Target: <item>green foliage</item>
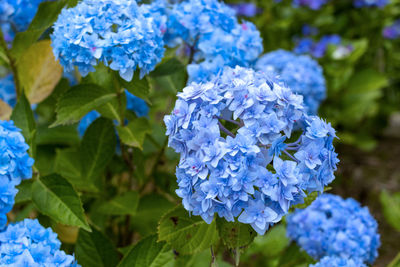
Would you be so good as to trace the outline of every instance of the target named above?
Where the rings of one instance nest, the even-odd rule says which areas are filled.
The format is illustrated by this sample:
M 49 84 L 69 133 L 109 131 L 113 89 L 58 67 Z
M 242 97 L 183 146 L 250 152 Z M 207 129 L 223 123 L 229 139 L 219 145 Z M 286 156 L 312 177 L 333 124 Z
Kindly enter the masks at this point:
M 32 199 L 39 211 L 44 214 L 47 215 L 56 221 L 65 224 L 73 226 L 78 226 L 88 231 L 92 231 L 86 220 L 82 206 L 82 203 L 78 195 L 70 183 L 62 177 L 54 174 L 36 180 L 32 186 Z
M 113 243 L 105 236 L 99 231 L 92 227 L 92 232 L 88 232 L 82 229 L 79 230 L 79 234 L 77 239 L 75 251 L 77 260 L 82 266 L 89 267 L 110 267 L 117 266 L 119 259 L 118 253 Z
M 110 215 L 135 215 L 138 205 L 138 203 L 139 197 L 137 192 L 127 192 L 123 194 L 122 194 L 103 204 L 99 207 L 99 212 L 102 213 Z
M 121 139 L 122 142 L 128 146 L 137 147 L 141 149 L 143 148 L 143 145 L 146 134 L 152 133 L 151 132 L 151 128 L 148 121 L 144 118 L 137 118 L 129 123 L 128 125 L 124 126 L 118 126 L 117 128 L 118 134 Z
M 173 260 L 173 254 L 170 250 L 166 242 L 157 242 L 157 235 L 152 235 L 148 237 L 143 239 L 137 244 L 130 249 L 119 264 L 118 267 L 139 267 L 143 266 L 154 267 L 161 267 L 166 265 L 169 261 Z
M 164 215 L 161 219 L 158 228 L 158 241 L 166 241 L 176 251 L 181 254 L 192 254 L 197 253 L 207 248 L 208 248 L 218 240 L 218 234 L 215 219 L 211 224 L 207 224 L 200 216 L 188 216 L 188 212 L 180 205 L 179 205 Z
M 387 222 L 395 229 L 400 232 L 400 192 L 391 195 L 385 191 L 382 191 L 380 195 L 380 201 L 383 209 L 383 213 Z
M 237 249 L 247 247 L 253 240 L 257 234 L 251 227 L 250 225 L 237 222 L 227 222 L 225 219 L 217 218 L 217 227 L 219 235 L 223 242 L 228 248 L 233 249 Z
M 78 121 L 86 114 L 90 111 L 105 104 L 111 100 L 116 97 L 116 93 L 112 93 L 105 89 L 97 85 L 93 84 L 82 84 L 73 87 L 63 94 L 60 98 L 58 102 L 56 111 L 57 113 L 57 120 L 50 126 L 53 127 L 65 124 L 70 124 L 74 123 Z

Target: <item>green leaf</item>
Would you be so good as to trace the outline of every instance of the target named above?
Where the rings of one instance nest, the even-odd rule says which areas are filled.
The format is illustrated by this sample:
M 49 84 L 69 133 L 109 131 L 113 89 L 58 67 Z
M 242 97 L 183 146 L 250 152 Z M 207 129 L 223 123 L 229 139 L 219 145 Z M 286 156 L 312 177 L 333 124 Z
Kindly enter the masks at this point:
M 25 202 L 30 201 L 32 196 L 32 188 L 33 180 L 31 179 L 27 180 L 24 180 L 17 186 L 18 192 L 15 198 L 15 204 L 17 204 Z
M 27 31 L 18 33 L 17 34 L 14 39 L 12 47 L 11 52 L 14 58 L 18 58 L 27 48 L 37 41 L 44 31 L 53 25 L 62 9 L 68 2 L 68 0 L 61 0 L 59 1 L 47 1 L 40 4 L 37 12 L 34 18 L 29 26 Z
M 150 76 L 153 77 L 158 77 L 163 76 L 170 75 L 176 72 L 180 71 L 184 72 L 185 71 L 185 67 L 184 66 L 179 60 L 174 57 L 165 62 L 160 64 L 155 70 L 150 73 Z
M 400 265 L 400 251 L 396 256 L 387 266 L 388 267 L 399 267 Z
M 54 174 L 37 179 L 32 186 L 32 199 L 40 212 L 50 217 L 57 222 L 73 226 L 78 226 L 88 231 L 92 231 L 85 218 L 84 211 L 82 207 L 82 202 L 72 186 L 68 181 L 59 175 Z
M 85 179 L 82 179 L 82 163 L 79 151 L 72 149 L 58 149 L 56 151 L 56 155 L 54 167 L 54 171 L 64 177 L 76 188 L 83 190 L 87 190 L 93 187 L 95 192 L 97 190 L 94 185 L 88 184 Z
M 138 72 L 135 72 L 134 76 L 132 80 L 133 81 L 128 82 L 123 79 L 118 75 L 119 79 L 119 81 L 122 87 L 127 89 L 132 94 L 149 102 L 148 96 L 149 94 L 150 89 L 150 85 L 148 81 L 146 76 L 141 79 L 140 80 Z
M 304 209 L 308 207 L 318 196 L 318 192 L 315 191 L 310 193 L 304 198 L 304 203 L 298 204 L 291 207 L 290 210 L 293 211 L 296 209 Z
M 164 242 L 157 242 L 157 235 L 153 235 L 143 239 L 137 244 L 131 248 L 131 249 L 122 260 L 118 266 L 119 267 L 140 267 L 144 266 L 149 267 L 163 267 L 169 262 L 173 260 L 173 253 L 168 249 L 168 245 Z
M 146 134 L 150 134 L 152 130 L 150 125 L 147 119 L 145 118 L 137 118 L 129 123 L 127 126 L 117 126 L 118 135 L 123 143 L 129 146 L 137 147 L 141 149 L 143 145 Z
M 71 88 L 61 96 L 58 102 L 56 111 L 57 113 L 57 120 L 49 127 L 53 127 L 64 124 L 70 124 L 74 123 L 78 121 L 85 115 L 92 110 L 105 104 L 115 98 L 116 94 L 110 92 L 106 89 L 94 84 L 81 84 Z
M 110 215 L 134 215 L 136 212 L 139 200 L 139 196 L 137 192 L 130 191 L 118 196 L 111 200 L 105 203 L 99 207 L 99 212 L 102 213 Z
M 93 122 L 86 131 L 83 138 L 80 151 L 81 155 L 81 161 L 85 164 L 82 164 L 82 180 L 95 185 L 99 184 L 99 178 L 109 162 L 110 162 L 115 152 L 116 142 L 116 136 L 112 121 L 104 118 L 99 118 Z
M 100 232 L 93 228 L 91 233 L 88 232 L 82 229 L 80 229 L 75 249 L 75 253 L 78 263 L 83 266 L 88 267 L 110 267 L 118 265 L 118 253 L 112 242 L 105 236 Z
M 42 40 L 29 47 L 21 56 L 17 63 L 19 78 L 22 87 L 25 91 L 27 97 L 32 104 L 39 103 L 48 97 L 58 83 L 62 76 L 63 71 L 61 65 L 56 60 L 53 54 L 50 40 Z
M 313 263 L 313 259 L 304 251 L 300 250 L 300 249 L 295 243 L 291 243 L 291 244 L 285 251 L 280 258 L 278 266 L 281 267 L 289 267 L 296 266 L 302 264 L 308 264 L 304 266 L 307 266 L 312 263 Z
M 181 204 L 179 205 L 164 215 L 160 221 L 158 231 L 159 241 L 165 241 L 171 245 L 173 249 L 183 254 L 192 254 L 197 253 L 207 248 L 208 248 L 218 240 L 218 234 L 215 219 L 211 224 L 207 224 L 200 216 L 189 215 L 189 212 L 184 209 Z
M 392 195 L 389 195 L 386 191 L 382 191 L 380 195 L 380 201 L 383 208 L 383 213 L 387 222 L 394 228 L 398 231 L 400 232 L 400 193 L 396 193 Z
M 217 227 L 219 235 L 222 240 L 227 247 L 231 249 L 235 249 L 245 247 L 249 245 L 254 239 L 257 234 L 251 227 L 250 225 L 237 222 L 229 222 L 224 219 L 217 217 Z
M 21 129 L 27 143 L 30 147 L 30 152 L 31 156 L 35 156 L 35 142 L 34 142 L 36 131 L 36 125 L 32 111 L 29 103 L 24 93 L 22 93 L 11 115 L 11 120 L 13 120 L 16 126 Z
M 43 125 L 38 127 L 37 131 L 36 140 L 36 145 L 75 145 L 79 144 L 80 140 L 76 127 L 76 125 L 56 126 L 58 127 L 48 128 L 48 126 Z

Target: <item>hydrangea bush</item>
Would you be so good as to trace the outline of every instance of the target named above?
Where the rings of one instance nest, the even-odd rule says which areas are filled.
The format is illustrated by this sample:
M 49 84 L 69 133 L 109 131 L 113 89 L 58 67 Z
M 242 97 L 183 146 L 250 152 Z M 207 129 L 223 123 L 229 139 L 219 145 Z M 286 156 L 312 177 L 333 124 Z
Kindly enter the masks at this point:
M 379 239 L 376 222 L 367 210 L 354 201 L 328 195 L 323 191 L 336 190 L 335 175 L 339 161 L 335 142 L 363 144 L 368 137 L 358 138 L 358 128 L 366 130 L 376 117 L 382 124 L 397 100 L 390 90 L 397 82 L 398 67 L 390 57 L 397 58 L 397 3 L 382 1 L 256 1 L 247 2 L 211 0 L 60 0 L 38 1 L 6 0 L 0 2 L 0 227 L 0 266 L 193 266 L 288 266 L 362 266 L 373 263 L 378 255 Z M 380 99 L 390 98 L 385 107 L 380 106 Z

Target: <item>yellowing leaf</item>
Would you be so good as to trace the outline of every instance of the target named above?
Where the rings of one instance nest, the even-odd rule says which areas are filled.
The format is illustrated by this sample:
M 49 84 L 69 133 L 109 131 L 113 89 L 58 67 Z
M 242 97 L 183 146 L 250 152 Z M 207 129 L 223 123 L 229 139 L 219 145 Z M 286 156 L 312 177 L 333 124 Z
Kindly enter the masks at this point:
M 0 100 L 0 120 L 7 120 L 9 119 L 12 112 L 12 108 L 6 103 L 4 101 Z
M 62 67 L 55 58 L 52 51 L 50 40 L 44 40 L 33 44 L 23 53 L 17 63 L 17 64 L 21 85 L 25 92 L 30 103 L 39 103 L 50 95 L 62 76 Z

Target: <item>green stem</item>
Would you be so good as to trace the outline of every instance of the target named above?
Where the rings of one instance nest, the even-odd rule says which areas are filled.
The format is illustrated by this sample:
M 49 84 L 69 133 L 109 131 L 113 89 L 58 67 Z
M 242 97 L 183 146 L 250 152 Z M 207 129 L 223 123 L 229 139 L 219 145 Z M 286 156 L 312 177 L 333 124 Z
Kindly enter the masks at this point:
M 9 62 L 8 62 L 14 77 L 14 79 L 15 86 L 17 98 L 18 100 L 21 94 L 21 90 L 19 78 L 18 74 L 18 70 L 16 66 L 16 62 L 14 58 L 11 54 L 10 50 L 9 50 L 2 31 L 0 28 L 0 45 L 4 51 L 7 58 Z

